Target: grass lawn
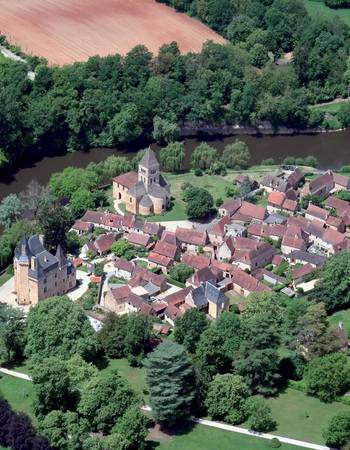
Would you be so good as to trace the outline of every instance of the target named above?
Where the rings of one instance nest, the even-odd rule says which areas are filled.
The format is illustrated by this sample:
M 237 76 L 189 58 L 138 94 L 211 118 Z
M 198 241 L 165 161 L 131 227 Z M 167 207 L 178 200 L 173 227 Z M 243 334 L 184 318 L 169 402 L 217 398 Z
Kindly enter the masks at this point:
M 338 402 L 334 402 L 330 404 L 323 403 L 316 398 L 307 396 L 302 392 L 288 388 L 286 391 L 275 398 L 271 398 L 267 400 L 272 410 L 273 417 L 277 420 L 278 424 L 277 429 L 273 434 L 277 434 L 283 436 L 319 444 L 324 444 L 322 433 L 329 423 L 331 418 L 338 413 L 348 411 L 350 411 L 350 407 Z
M 340 102 L 338 103 L 334 103 L 327 105 L 314 105 L 310 107 L 314 109 L 319 109 L 326 112 L 331 113 L 337 113 L 340 109 L 342 105 L 347 104 L 344 102 Z
M 135 262 L 137 266 L 141 267 L 142 268 L 147 268 L 148 266 L 147 262 L 142 260 L 136 260 Z
M 337 327 L 340 321 L 343 322 L 344 326 L 345 329 L 348 334 L 350 333 L 350 308 L 346 310 L 338 311 L 328 317 L 329 321 L 332 326 Z
M 19 411 L 23 412 L 34 418 L 31 407 L 34 396 L 33 386 L 31 382 L 14 377 L 2 374 L 0 380 L 0 392 L 3 397 L 7 400 L 15 411 Z
M 322 0 L 304 0 L 306 8 L 311 16 L 315 17 L 319 16 L 323 17 L 330 18 L 337 16 L 341 18 L 346 24 L 350 26 L 350 8 L 345 8 L 333 9 L 326 6 Z
M 109 363 L 107 367 L 101 370 L 102 373 L 109 373 L 112 369 L 117 369 L 120 375 L 127 380 L 132 388 L 136 391 L 140 393 L 145 397 L 146 397 L 142 390 L 147 389 L 145 379 L 145 370 L 142 368 L 135 368 L 130 366 L 126 358 L 121 359 L 113 359 L 109 360 Z
M 149 450 L 224 450 L 266 450 L 271 449 L 270 442 L 271 441 L 255 437 L 247 436 L 218 429 L 201 425 L 194 425 L 192 429 L 182 431 L 176 435 L 157 441 L 153 441 L 149 445 Z M 300 447 L 282 444 L 280 450 L 301 450 Z
M 4 274 L 0 275 L 0 286 L 1 286 L 7 282 L 10 278 L 12 278 L 13 275 L 11 274 L 9 274 L 5 272 Z

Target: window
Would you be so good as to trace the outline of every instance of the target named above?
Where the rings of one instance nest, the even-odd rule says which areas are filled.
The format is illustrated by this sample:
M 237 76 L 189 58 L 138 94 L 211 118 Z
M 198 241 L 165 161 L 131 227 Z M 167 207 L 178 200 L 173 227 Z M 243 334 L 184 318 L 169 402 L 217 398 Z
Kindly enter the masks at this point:
M 44 283 L 45 285 L 47 283 L 47 279 L 45 277 L 43 281 Z
M 45 286 L 44 291 L 45 294 L 47 292 L 47 288 Z

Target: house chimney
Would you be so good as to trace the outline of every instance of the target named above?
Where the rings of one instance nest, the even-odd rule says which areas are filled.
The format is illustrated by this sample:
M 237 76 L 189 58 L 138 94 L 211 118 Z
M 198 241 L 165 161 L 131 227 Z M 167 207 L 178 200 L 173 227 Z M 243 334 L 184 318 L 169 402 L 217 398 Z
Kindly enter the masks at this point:
M 44 247 L 44 235 L 42 234 L 39 235 L 39 240 Z

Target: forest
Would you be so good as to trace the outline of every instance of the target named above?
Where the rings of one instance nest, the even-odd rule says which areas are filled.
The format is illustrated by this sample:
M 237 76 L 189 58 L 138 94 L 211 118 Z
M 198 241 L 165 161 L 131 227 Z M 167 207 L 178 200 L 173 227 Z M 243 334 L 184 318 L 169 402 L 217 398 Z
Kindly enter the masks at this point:
M 38 59 L 35 69 L 36 76 L 33 82 L 27 78 L 27 67 L 23 64 L 1 59 L 0 67 L 0 168 L 6 169 L 34 156 L 60 151 L 72 151 L 94 147 L 110 147 L 132 145 L 139 140 L 150 139 L 161 123 L 163 137 L 183 123 L 236 123 L 255 126 L 263 121 L 269 121 L 275 130 L 282 126 L 299 129 L 324 125 L 324 112 L 317 109 L 310 109 L 308 105 L 330 100 L 338 96 L 346 97 L 348 76 L 347 64 L 350 47 L 349 27 L 339 19 L 311 19 L 301 0 L 255 0 L 249 1 L 227 0 L 166 0 L 167 4 L 195 16 L 226 37 L 228 43 L 223 45 L 206 42 L 200 54 L 180 54 L 176 43 L 164 44 L 157 55 L 153 55 L 142 45 L 136 47 L 125 56 L 92 57 L 88 61 L 60 67 L 51 67 Z M 342 125 L 346 127 L 350 113 L 346 107 Z M 278 63 L 293 51 L 290 62 Z

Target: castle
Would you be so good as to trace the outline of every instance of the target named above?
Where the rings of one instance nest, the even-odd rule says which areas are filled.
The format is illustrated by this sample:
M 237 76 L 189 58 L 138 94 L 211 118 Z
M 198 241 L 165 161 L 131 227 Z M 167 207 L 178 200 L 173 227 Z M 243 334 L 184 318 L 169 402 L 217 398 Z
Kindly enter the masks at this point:
M 17 296 L 17 302 L 21 305 L 36 305 L 39 301 L 49 297 L 65 294 L 76 285 L 76 270 L 72 263 L 66 259 L 60 246 L 57 247 L 56 255 L 53 255 L 45 249 L 42 236 L 34 235 L 28 239 L 24 237 L 15 252 L 14 261 L 15 289 Z
M 147 149 L 145 154 L 141 160 L 138 167 L 138 173 L 132 171 L 121 175 L 113 179 L 113 195 L 116 200 L 121 200 L 126 206 L 126 210 L 131 213 L 143 215 L 160 214 L 164 212 L 170 205 L 171 198 L 170 193 L 170 186 L 160 172 L 160 167 L 154 153 L 151 149 Z

